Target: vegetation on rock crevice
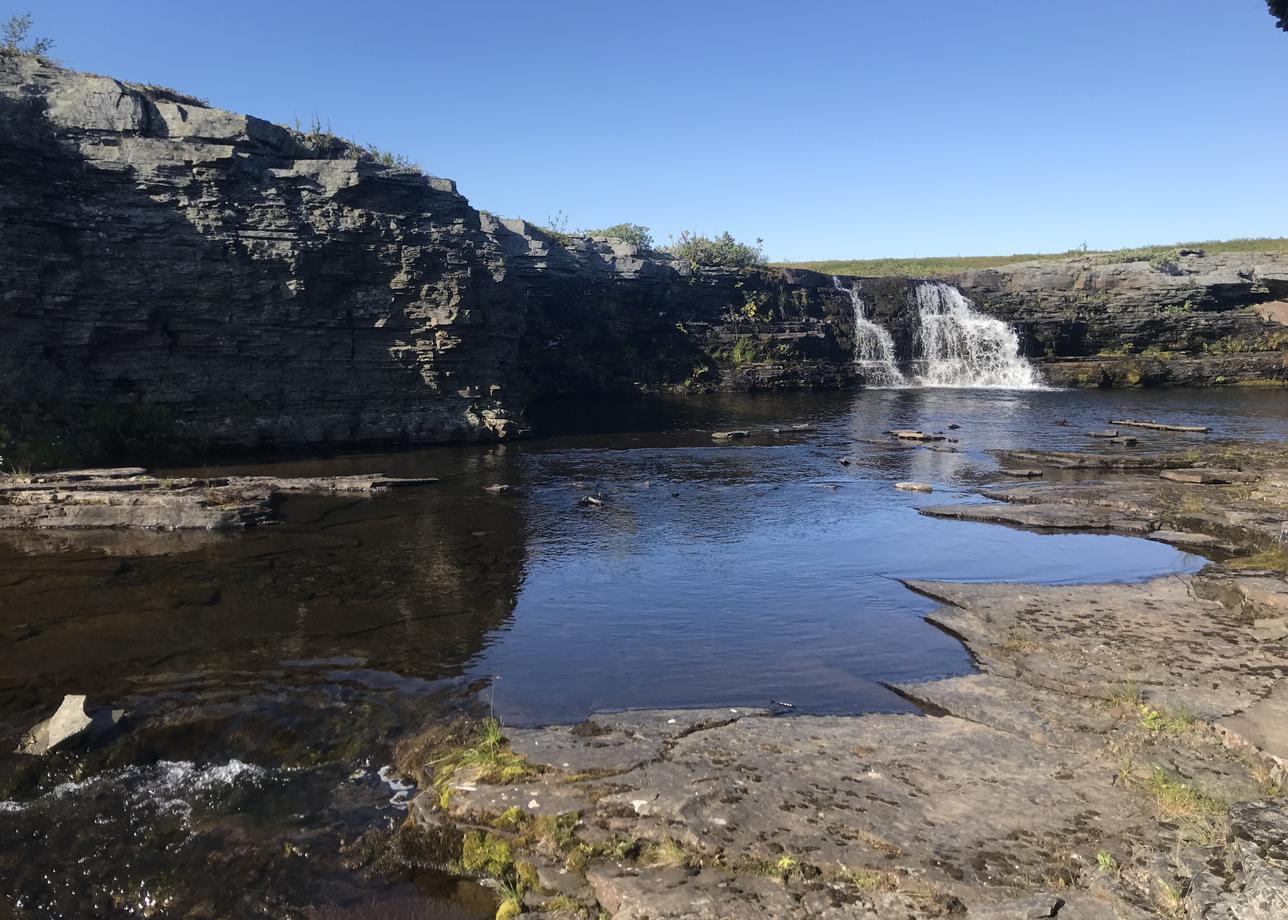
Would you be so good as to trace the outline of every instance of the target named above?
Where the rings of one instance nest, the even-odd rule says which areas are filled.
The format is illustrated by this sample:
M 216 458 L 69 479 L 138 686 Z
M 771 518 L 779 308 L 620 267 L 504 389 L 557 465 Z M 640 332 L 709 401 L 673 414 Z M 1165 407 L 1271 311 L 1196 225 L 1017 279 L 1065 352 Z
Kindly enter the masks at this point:
M 328 121 L 325 126 L 316 113 L 306 128 L 297 117 L 290 128 L 295 140 L 297 156 L 302 159 L 334 159 L 355 158 L 372 162 L 389 168 L 408 169 L 424 173 L 424 167 L 405 155 L 380 148 L 374 144 L 367 144 L 344 137 L 333 132 Z

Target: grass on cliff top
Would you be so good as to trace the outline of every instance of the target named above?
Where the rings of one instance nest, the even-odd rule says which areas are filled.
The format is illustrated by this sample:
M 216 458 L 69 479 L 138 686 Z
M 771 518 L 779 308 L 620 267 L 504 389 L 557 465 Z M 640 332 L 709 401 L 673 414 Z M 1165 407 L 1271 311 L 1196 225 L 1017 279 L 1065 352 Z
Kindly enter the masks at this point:
M 1074 249 L 1063 253 L 1038 253 L 991 256 L 896 258 L 860 260 L 834 260 L 776 263 L 781 267 L 805 268 L 829 274 L 869 277 L 934 277 L 957 274 L 968 270 L 994 268 L 1026 261 L 1060 261 L 1074 259 L 1089 259 L 1096 264 L 1156 260 L 1174 256 L 1177 249 L 1201 249 L 1210 254 L 1236 252 L 1288 252 L 1288 237 L 1282 238 L 1244 238 L 1222 241 L 1210 241 L 1103 251 Z

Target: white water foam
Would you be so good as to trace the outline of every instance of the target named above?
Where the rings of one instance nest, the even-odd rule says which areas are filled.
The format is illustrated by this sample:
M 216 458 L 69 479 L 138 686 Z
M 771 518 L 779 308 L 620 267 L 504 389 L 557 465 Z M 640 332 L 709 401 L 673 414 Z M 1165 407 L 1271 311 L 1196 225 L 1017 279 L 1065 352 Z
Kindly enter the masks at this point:
M 970 300 L 954 287 L 944 282 L 917 282 L 910 299 L 919 317 L 916 364 L 919 372 L 914 380 L 918 386 L 928 387 L 1038 390 L 1044 388 L 1036 369 L 1021 356 L 1018 335 L 1005 323 L 975 311 Z
M 414 784 L 403 781 L 396 776 L 392 766 L 387 765 L 380 768 L 377 773 L 378 777 L 389 789 L 393 794 L 388 803 L 398 810 L 407 810 L 411 796 L 415 789 Z
M 866 388 L 888 388 L 905 386 L 909 383 L 896 364 L 894 339 L 885 328 L 866 317 L 866 305 L 856 288 L 844 286 L 839 277 L 833 276 L 833 283 L 836 289 L 846 291 L 853 307 L 854 345 L 854 361 L 863 375 Z
M 64 782 L 56 786 L 42 797 L 26 802 L 0 801 L 0 812 L 17 812 L 24 811 L 45 801 L 75 798 L 84 793 L 96 794 L 104 788 L 119 786 L 134 807 L 152 806 L 162 813 L 191 814 L 193 799 L 241 784 L 257 785 L 267 775 L 264 768 L 233 759 L 225 764 L 198 765 L 187 761 L 163 761 L 147 766 L 130 766 L 96 775 L 85 780 Z

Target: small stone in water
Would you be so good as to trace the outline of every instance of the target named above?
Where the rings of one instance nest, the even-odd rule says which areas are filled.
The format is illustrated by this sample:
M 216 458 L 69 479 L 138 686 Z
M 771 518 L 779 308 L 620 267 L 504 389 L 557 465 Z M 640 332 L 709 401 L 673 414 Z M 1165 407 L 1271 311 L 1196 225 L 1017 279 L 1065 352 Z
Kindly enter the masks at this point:
M 897 482 L 894 487 L 899 490 L 926 493 L 933 492 L 933 486 L 928 484 L 915 482 Z

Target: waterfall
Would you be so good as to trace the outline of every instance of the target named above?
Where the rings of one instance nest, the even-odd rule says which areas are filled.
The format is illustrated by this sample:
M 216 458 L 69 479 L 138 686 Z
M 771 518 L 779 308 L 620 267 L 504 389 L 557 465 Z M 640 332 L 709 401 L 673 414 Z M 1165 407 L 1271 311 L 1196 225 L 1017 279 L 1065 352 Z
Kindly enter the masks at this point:
M 920 327 L 916 346 L 919 372 L 916 378 L 916 385 L 931 387 L 1020 389 L 1042 389 L 1042 383 L 1034 367 L 1021 356 L 1018 335 L 1002 321 L 975 312 L 971 301 L 953 286 L 943 282 L 918 282 L 910 299 L 918 314 Z
M 847 292 L 853 309 L 854 343 L 853 360 L 861 372 L 866 386 L 870 388 L 885 388 L 906 386 L 908 382 L 896 364 L 894 341 L 886 329 L 867 318 L 865 304 L 856 288 L 848 288 L 843 285 L 839 277 L 833 276 L 834 288 Z

